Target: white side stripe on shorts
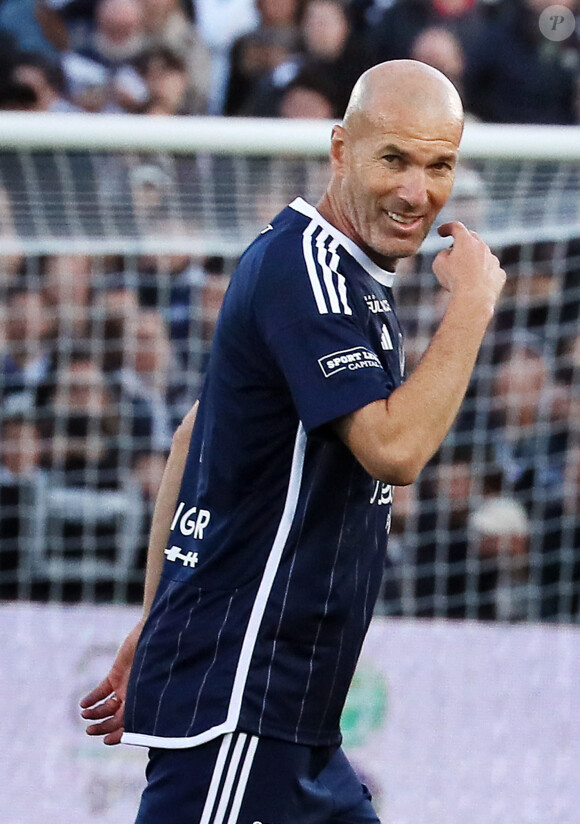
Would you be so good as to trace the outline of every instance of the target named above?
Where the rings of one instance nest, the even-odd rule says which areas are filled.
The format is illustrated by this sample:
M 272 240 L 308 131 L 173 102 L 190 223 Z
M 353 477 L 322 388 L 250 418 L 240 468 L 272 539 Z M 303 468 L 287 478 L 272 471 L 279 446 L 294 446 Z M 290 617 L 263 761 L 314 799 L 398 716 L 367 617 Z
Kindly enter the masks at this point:
M 229 733 L 224 736 L 216 761 L 206 801 L 200 822 L 200 824 L 208 824 L 212 813 L 220 784 L 229 749 L 231 745 L 233 734 Z
M 218 754 L 200 824 L 236 824 L 238 815 L 241 807 L 255 753 L 257 748 L 258 738 L 244 733 L 225 734 Z
M 227 824 L 236 824 L 238 816 L 245 792 L 250 772 L 258 742 L 258 737 L 252 736 L 249 743 L 247 752 L 239 778 L 237 790 L 235 794 L 231 811 Z

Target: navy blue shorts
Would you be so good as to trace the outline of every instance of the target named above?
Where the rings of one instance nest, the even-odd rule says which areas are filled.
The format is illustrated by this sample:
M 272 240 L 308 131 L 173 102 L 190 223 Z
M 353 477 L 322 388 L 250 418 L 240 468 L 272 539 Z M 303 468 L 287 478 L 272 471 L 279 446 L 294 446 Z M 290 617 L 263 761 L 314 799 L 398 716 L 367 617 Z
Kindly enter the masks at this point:
M 357 777 L 342 750 L 335 747 L 309 747 L 237 732 L 196 747 L 185 749 L 151 749 L 147 771 L 147 785 L 143 793 L 136 824 L 381 824 L 371 804 L 370 793 Z

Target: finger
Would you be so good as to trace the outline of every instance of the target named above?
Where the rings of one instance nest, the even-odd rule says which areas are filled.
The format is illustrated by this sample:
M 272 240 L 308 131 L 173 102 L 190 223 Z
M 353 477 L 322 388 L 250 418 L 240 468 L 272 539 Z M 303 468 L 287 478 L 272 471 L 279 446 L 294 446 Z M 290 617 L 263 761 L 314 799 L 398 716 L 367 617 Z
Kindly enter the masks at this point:
M 467 232 L 465 225 L 458 221 L 452 221 L 447 223 L 442 224 L 436 229 L 441 237 L 455 237 L 462 232 Z
M 116 696 L 112 696 L 105 701 L 93 706 L 83 709 L 80 715 L 84 718 L 93 720 L 106 718 L 116 714 L 120 707 L 120 699 Z
M 113 733 L 106 735 L 103 739 L 103 743 L 107 745 L 113 745 L 121 743 L 121 738 L 125 728 L 121 727 Z
M 90 736 L 106 735 L 116 731 L 123 727 L 123 714 L 118 714 L 98 723 L 89 725 L 86 729 L 86 734 Z
M 96 687 L 80 700 L 80 706 L 86 708 L 90 707 L 108 698 L 114 690 L 108 677 L 107 677 Z

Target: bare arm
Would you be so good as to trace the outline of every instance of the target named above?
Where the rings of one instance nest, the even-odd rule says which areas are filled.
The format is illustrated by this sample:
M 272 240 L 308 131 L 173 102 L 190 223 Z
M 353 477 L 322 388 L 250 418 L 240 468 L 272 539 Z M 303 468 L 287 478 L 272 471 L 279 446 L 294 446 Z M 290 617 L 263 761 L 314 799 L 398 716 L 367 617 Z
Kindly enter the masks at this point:
M 198 406 L 197 401 L 175 432 L 155 505 L 149 540 L 142 617 L 123 642 L 108 674 L 94 689 L 81 700 L 82 718 L 98 722 L 87 726 L 87 735 L 104 735 L 104 743 L 111 745 L 119 743 L 124 729 L 124 706 L 129 678 L 137 644 L 145 621 L 150 611 L 159 582 L 172 518 L 176 505 Z
M 505 274 L 485 243 L 458 222 L 440 227 L 440 234 L 454 236 L 454 246 L 438 254 L 434 262 L 434 271 L 442 286 L 450 292 L 450 301 L 444 317 L 419 365 L 406 382 L 394 391 L 388 399 L 372 403 L 341 419 L 335 424 L 337 433 L 372 476 L 385 482 L 400 485 L 411 484 L 442 442 L 458 412 L 468 386 L 482 340 L 505 280 Z
M 175 432 L 154 508 L 148 548 L 144 593 L 142 622 L 144 623 L 150 611 L 163 567 L 164 552 L 169 534 L 171 521 L 175 510 L 198 406 L 197 401 Z

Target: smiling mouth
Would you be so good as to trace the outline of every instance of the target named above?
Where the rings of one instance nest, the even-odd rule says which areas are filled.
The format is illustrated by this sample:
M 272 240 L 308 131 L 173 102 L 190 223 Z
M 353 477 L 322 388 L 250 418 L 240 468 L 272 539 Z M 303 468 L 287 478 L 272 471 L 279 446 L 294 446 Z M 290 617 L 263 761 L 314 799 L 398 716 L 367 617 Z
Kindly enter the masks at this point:
M 419 224 L 422 219 L 422 216 L 407 216 L 397 213 L 390 211 L 385 212 L 393 221 L 402 226 L 409 227 Z

